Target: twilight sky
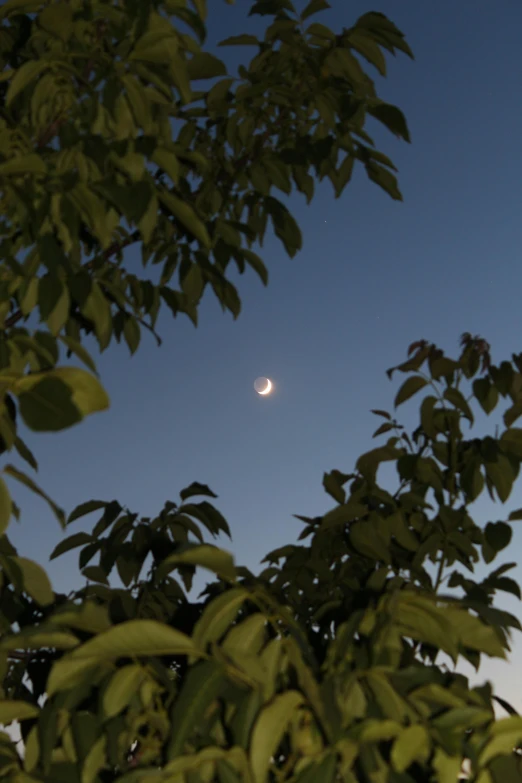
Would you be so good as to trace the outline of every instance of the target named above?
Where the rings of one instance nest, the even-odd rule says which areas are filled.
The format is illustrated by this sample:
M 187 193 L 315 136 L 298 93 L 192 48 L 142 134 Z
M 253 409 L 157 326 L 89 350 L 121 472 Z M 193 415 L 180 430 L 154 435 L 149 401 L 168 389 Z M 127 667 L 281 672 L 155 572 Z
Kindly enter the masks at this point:
M 516 0 L 496 4 L 482 0 L 442 0 L 436 4 L 399 0 L 332 2 L 334 9 L 320 20 L 338 31 L 369 10 L 384 11 L 405 33 L 417 59 L 390 58 L 388 80 L 375 76 L 381 96 L 403 108 L 409 124 L 413 144 L 400 143 L 384 130 L 374 133 L 378 148 L 390 155 L 398 167 L 404 203 L 393 202 L 358 170 L 342 198 L 335 201 L 330 185 L 320 186 L 311 208 L 297 195 L 290 205 L 304 232 L 304 250 L 290 261 L 277 241 L 268 237 L 262 253 L 271 277 L 266 290 L 252 272 L 237 280 L 244 310 L 236 322 L 222 312 L 210 293 L 204 298 L 197 330 L 188 320 L 160 319 L 161 349 L 145 334 L 139 352 L 130 359 L 126 346 L 113 346 L 97 361 L 101 377 L 112 399 L 111 410 L 59 435 L 28 435 L 27 441 L 41 462 L 38 481 L 67 511 L 87 499 L 118 500 L 134 511 L 153 516 L 167 499 L 177 500 L 179 490 L 194 480 L 209 484 L 219 496 L 216 503 L 231 524 L 233 543 L 223 542 L 240 561 L 254 569 L 267 551 L 294 540 L 302 528 L 292 514 L 319 515 L 334 505 L 322 489 L 322 472 L 336 468 L 350 473 L 359 454 L 378 444 L 370 438 L 378 423 L 370 408 L 391 409 L 400 378 L 389 381 L 384 370 L 404 359 L 409 342 L 425 337 L 456 356 L 461 332 L 479 333 L 491 342 L 495 363 L 522 349 L 519 276 L 522 239 L 520 204 L 522 197 L 522 113 L 512 89 L 520 82 L 522 5 Z M 11 524 L 10 535 L 21 554 L 43 563 L 63 535 L 45 506 L 24 490 L 11 486 L 23 512 L 21 525 Z M 516 637 L 511 667 L 501 663 L 484 664 L 478 679 L 492 679 L 503 696 L 522 709 L 522 638 Z M 259 29 L 260 21 L 245 18 L 250 3 L 240 0 L 235 8 L 213 0 L 209 26 L 214 40 Z M 52 562 L 49 569 L 56 590 L 75 587 L 76 552 Z M 504 508 L 484 500 L 475 505 L 480 522 L 506 518 L 510 510 L 522 506 L 522 489 L 517 487 Z M 261 374 L 273 379 L 277 391 L 264 399 L 254 392 L 253 382 Z M 517 529 L 510 548 L 499 557 L 498 564 L 520 558 L 522 535 Z M 399 409 L 398 419 L 415 426 L 418 401 Z M 520 615 L 519 602 L 505 598 L 502 605 Z M 250 49 L 229 49 L 234 58 L 250 56 Z M 140 258 L 138 248 L 128 250 L 129 264 Z M 75 522 L 70 533 L 92 526 Z

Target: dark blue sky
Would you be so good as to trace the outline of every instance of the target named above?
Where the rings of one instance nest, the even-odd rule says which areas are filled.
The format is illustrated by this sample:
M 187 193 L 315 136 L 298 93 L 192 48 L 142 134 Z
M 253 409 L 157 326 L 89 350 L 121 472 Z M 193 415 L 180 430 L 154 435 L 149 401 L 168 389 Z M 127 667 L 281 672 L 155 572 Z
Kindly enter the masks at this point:
M 404 359 L 408 344 L 421 337 L 433 341 L 455 356 L 462 331 L 478 332 L 491 342 L 495 362 L 522 348 L 520 277 L 522 174 L 520 101 L 522 5 L 516 0 L 501 3 L 442 0 L 437 4 L 398 0 L 376 3 L 331 1 L 335 8 L 320 20 L 339 30 L 370 9 L 385 12 L 406 34 L 417 60 L 390 58 L 388 79 L 376 78 L 381 96 L 403 108 L 411 130 L 411 146 L 382 131 L 374 133 L 378 146 L 398 164 L 404 203 L 393 202 L 358 170 L 344 195 L 336 201 L 329 185 L 320 186 L 311 208 L 296 196 L 290 204 L 304 232 L 304 250 L 290 261 L 278 243 L 269 237 L 262 252 L 271 274 L 268 289 L 251 272 L 237 279 L 244 310 L 236 323 L 222 312 L 209 293 L 204 300 L 197 329 L 187 320 L 160 319 L 161 349 L 146 335 L 136 356 L 129 358 L 126 346 L 114 346 L 98 360 L 101 376 L 112 399 L 112 409 L 60 435 L 29 435 L 28 442 L 42 461 L 38 480 L 67 511 L 88 498 L 117 499 L 131 509 L 151 516 L 193 479 L 209 484 L 219 496 L 217 505 L 228 519 L 234 536 L 231 548 L 239 561 L 255 568 L 266 551 L 295 540 L 301 525 L 291 514 L 320 515 L 333 505 L 321 486 L 323 471 L 335 468 L 350 472 L 358 455 L 377 444 L 370 437 L 378 423 L 370 408 L 391 409 L 399 379 L 389 382 L 384 370 Z M 43 563 L 62 535 L 44 505 L 13 486 L 23 510 L 23 522 L 9 531 L 20 552 Z M 259 29 L 259 20 L 246 20 L 246 0 L 234 7 L 212 0 L 212 39 Z M 51 563 L 50 570 L 56 589 L 71 588 L 78 556 L 74 553 Z M 512 508 L 522 507 L 522 491 L 517 488 L 504 509 L 483 501 L 476 505 L 479 520 L 505 519 Z M 502 696 L 512 696 L 513 670 L 498 664 L 483 666 L 480 676 L 493 678 Z M 263 399 L 254 393 L 253 381 L 265 374 L 277 385 L 275 393 Z M 522 535 L 516 531 L 510 551 L 502 560 L 517 560 L 522 548 Z M 417 403 L 398 409 L 403 422 L 414 426 Z M 517 644 L 513 659 L 520 673 L 522 644 Z M 518 603 L 505 600 L 505 606 L 519 613 Z M 130 249 L 129 263 L 138 258 L 138 249 Z

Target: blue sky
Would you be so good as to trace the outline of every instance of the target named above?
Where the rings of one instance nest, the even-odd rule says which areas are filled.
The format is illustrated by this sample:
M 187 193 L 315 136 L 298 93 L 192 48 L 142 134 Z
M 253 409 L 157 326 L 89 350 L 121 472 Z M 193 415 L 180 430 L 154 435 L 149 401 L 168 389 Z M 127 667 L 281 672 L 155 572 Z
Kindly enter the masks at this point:
M 291 514 L 318 515 L 334 505 L 322 489 L 322 472 L 335 468 L 350 472 L 359 454 L 376 445 L 370 438 L 378 423 L 370 408 L 391 409 L 399 379 L 389 382 L 384 370 L 404 359 L 409 343 L 424 337 L 456 356 L 461 332 L 479 333 L 492 343 L 494 362 L 522 349 L 519 285 L 522 224 L 520 219 L 522 110 L 513 89 L 522 64 L 519 36 L 522 23 L 522 4 L 510 0 L 498 5 L 482 0 L 431 4 L 390 0 L 380 3 L 331 1 L 335 8 L 320 20 L 338 31 L 369 10 L 383 11 L 404 31 L 417 59 L 390 58 L 388 80 L 376 78 L 381 96 L 403 108 L 411 130 L 411 146 L 380 130 L 374 134 L 378 146 L 397 163 L 404 203 L 393 202 L 358 170 L 344 195 L 336 201 L 329 185 L 320 186 L 311 208 L 296 196 L 290 204 L 304 232 L 304 250 L 290 261 L 279 244 L 269 237 L 262 252 L 271 276 L 266 290 L 252 272 L 237 280 L 244 310 L 237 321 L 223 314 L 210 294 L 204 300 L 197 329 L 187 320 L 160 319 L 161 349 L 146 335 L 137 354 L 131 359 L 125 346 L 113 346 L 98 360 L 99 371 L 112 400 L 111 410 L 59 435 L 29 435 L 28 442 L 42 462 L 37 480 L 67 510 L 90 498 L 117 499 L 132 510 L 151 516 L 193 479 L 210 485 L 219 496 L 217 503 L 234 532 L 231 548 L 239 561 L 254 569 L 267 551 L 296 539 L 301 524 Z M 21 553 L 44 564 L 62 534 L 46 507 L 24 490 L 12 487 L 24 513 L 20 525 L 13 524 L 9 534 Z M 213 39 L 259 29 L 259 20 L 246 20 L 247 2 L 234 7 L 213 0 L 209 23 Z M 494 663 L 483 665 L 479 678 L 493 678 L 499 692 L 522 709 L 522 696 L 512 692 L 522 667 L 522 639 L 516 641 L 511 666 Z M 482 500 L 475 506 L 478 520 L 505 519 L 511 509 L 522 506 L 522 491 L 518 486 L 504 508 Z M 48 569 L 58 590 L 75 586 L 76 553 L 53 562 Z M 260 374 L 272 378 L 277 389 L 265 399 L 255 394 L 252 383 Z M 518 560 L 522 534 L 516 529 L 511 547 L 498 561 Z M 416 425 L 417 402 L 398 410 L 404 424 Z M 505 599 L 504 606 L 519 614 L 519 603 Z M 138 249 L 130 249 L 129 264 L 137 261 Z

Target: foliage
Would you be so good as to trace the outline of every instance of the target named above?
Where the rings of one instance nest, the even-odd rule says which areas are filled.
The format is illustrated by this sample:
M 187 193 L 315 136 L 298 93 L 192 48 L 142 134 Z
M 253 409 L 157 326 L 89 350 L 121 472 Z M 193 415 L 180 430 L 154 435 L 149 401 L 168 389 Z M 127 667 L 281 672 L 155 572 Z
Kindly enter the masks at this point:
M 522 354 L 493 366 L 487 342 L 464 334 L 461 355 L 454 361 L 426 341 L 414 343 L 399 371 L 407 376 L 397 395 L 396 406 L 423 390 L 419 426 L 411 435 L 385 410 L 375 436 L 388 435 L 386 443 L 361 456 L 350 475 L 336 470 L 324 475 L 324 488 L 337 504 L 320 518 L 303 518 L 302 542 L 266 555 L 266 567 L 257 577 L 203 537 L 231 533 L 206 484 L 193 483 L 153 519 L 139 517 L 117 502 L 88 501 L 67 516 L 26 473 L 9 464 L 2 471 L 47 499 L 64 528 L 87 514 L 99 514 L 91 534 L 72 532 L 54 549 L 53 558 L 78 547 L 79 569 L 88 586 L 67 596 L 55 594 L 43 568 L 17 553 L 5 532 L 12 514 L 20 514 L 0 478 L 0 723 L 21 722 L 23 753 L 7 733 L 0 733 L 0 775 L 17 783 L 50 782 L 262 783 L 266 781 L 399 783 L 455 780 L 465 756 L 478 783 L 495 783 L 517 774 L 518 757 L 510 752 L 522 741 L 522 719 L 487 685 L 473 688 L 450 662 L 468 661 L 477 668 L 483 656 L 505 657 L 517 619 L 493 604 L 498 590 L 521 596 L 507 563 L 477 582 L 473 568 L 506 548 L 521 510 L 482 529 L 471 518 L 468 507 L 485 490 L 505 503 L 520 470 L 522 430 L 513 425 L 522 413 Z M 36 460 L 17 432 L 18 416 L 33 431 L 59 431 L 110 404 L 82 339 L 92 332 L 102 352 L 122 337 L 134 354 L 144 328 L 154 333 L 161 306 L 197 321 L 198 304 L 208 286 L 235 318 L 240 312 L 239 294 L 226 275 L 232 262 L 242 272 L 250 265 L 266 284 L 268 273 L 258 253 L 269 223 L 290 256 L 299 251 L 302 235 L 284 200 L 295 189 L 312 201 L 316 181 L 328 178 L 340 197 L 358 160 L 370 178 L 397 200 L 400 196 L 392 162 L 375 147 L 365 128 L 368 115 L 407 141 L 408 128 L 400 110 L 382 101 L 363 66 L 364 59 L 385 75 L 385 51 L 411 53 L 401 32 L 382 14 L 368 13 L 338 35 L 314 19 L 329 3 L 312 0 L 299 15 L 288 0 L 257 0 L 250 12 L 268 18 L 264 37 L 238 36 L 222 44 L 254 46 L 255 57 L 232 78 L 221 60 L 205 49 L 206 1 L 166 0 L 8 0 L 0 8 L 0 198 L 0 302 L 1 450 L 15 451 L 35 470 Z M 477 404 L 487 415 L 506 399 L 503 433 L 475 439 L 463 436 L 463 419 L 472 427 Z M 394 462 L 400 485 L 393 496 L 376 481 L 381 462 Z M 141 244 L 143 279 L 127 270 L 123 252 L 132 242 Z M 214 575 L 197 602 L 187 596 L 198 566 Z M 505 720 L 494 720 L 494 698 L 513 714 Z

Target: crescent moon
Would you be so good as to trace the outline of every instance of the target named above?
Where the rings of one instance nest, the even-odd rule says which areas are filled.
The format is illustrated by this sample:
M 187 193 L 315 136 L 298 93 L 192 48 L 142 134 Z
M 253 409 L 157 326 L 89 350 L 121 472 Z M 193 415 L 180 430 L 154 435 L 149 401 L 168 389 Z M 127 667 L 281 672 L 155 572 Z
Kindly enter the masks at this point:
M 269 393 L 271 391 L 272 387 L 272 383 L 267 377 L 267 384 L 266 388 L 262 391 L 257 392 L 261 395 L 265 395 Z

